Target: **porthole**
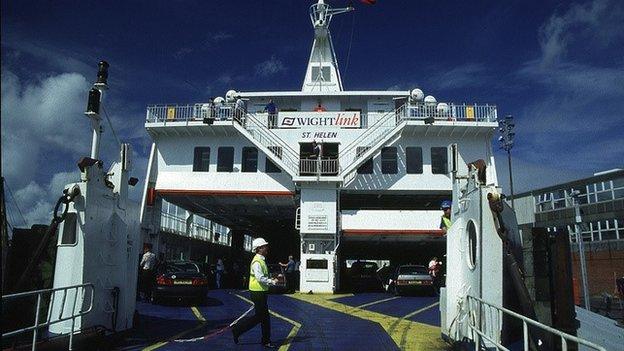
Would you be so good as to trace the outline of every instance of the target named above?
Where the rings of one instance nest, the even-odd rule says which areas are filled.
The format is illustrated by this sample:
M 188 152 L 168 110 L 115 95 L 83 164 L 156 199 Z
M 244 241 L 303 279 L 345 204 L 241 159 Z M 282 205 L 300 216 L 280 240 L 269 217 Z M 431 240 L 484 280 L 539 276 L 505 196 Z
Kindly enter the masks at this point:
M 475 223 L 471 220 L 467 224 L 468 247 L 468 253 L 467 257 L 469 269 L 473 270 L 476 266 L 477 248 L 477 231 Z

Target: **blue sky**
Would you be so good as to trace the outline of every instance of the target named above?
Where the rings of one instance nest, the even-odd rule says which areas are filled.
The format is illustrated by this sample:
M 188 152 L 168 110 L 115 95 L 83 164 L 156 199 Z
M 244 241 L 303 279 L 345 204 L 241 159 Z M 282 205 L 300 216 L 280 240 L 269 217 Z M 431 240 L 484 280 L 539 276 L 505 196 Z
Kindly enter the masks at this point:
M 105 2 L 87 1 L 2 1 L 2 171 L 28 223 L 48 222 L 52 202 L 66 182 L 77 179 L 76 160 L 90 151 L 89 121 L 83 116 L 88 88 L 94 80 L 98 60 L 105 59 L 111 64 L 109 86 L 105 106 L 121 139 L 133 143 L 135 154 L 135 176 L 144 179 L 150 141 L 143 127 L 146 105 L 152 103 L 184 103 L 204 101 L 211 96 L 222 96 L 228 90 L 300 90 L 312 39 L 312 29 L 307 12 L 312 1 L 227 1 Z M 624 2 L 618 0 L 560 1 L 418 1 L 380 0 L 372 7 L 355 0 L 356 11 L 335 18 L 331 28 L 345 89 L 410 89 L 418 86 L 441 101 L 489 103 L 498 105 L 500 115 L 511 114 L 516 118 L 516 145 L 513 151 L 515 192 L 591 175 L 600 171 L 624 166 L 623 118 L 624 104 Z M 104 135 L 103 156 L 110 163 L 118 153 L 110 131 Z M 501 186 L 507 188 L 506 154 L 496 151 Z M 13 224 L 23 224 L 20 214 L 12 210 Z M 347 1 L 328 1 L 334 6 L 346 6 Z M 140 198 L 139 186 L 131 195 Z

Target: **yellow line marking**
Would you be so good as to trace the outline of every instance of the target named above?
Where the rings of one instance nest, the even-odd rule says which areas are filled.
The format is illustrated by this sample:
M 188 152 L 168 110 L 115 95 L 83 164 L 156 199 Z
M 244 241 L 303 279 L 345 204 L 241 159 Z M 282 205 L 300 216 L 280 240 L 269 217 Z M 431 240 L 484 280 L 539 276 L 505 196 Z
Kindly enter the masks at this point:
M 207 321 L 206 320 L 198 309 L 198 308 L 194 306 L 192 307 L 191 308 L 192 312 L 193 312 L 197 319 L 203 322 Z
M 440 336 L 440 328 L 422 323 L 411 321 L 407 319 L 390 316 L 356 307 L 350 306 L 331 300 L 337 296 L 330 297 L 319 295 L 296 294 L 286 296 L 310 303 L 352 316 L 377 323 L 385 330 L 395 343 L 401 350 L 418 351 L 446 350 L 448 345 L 444 343 Z
M 301 324 L 297 322 L 279 314 L 269 309 L 270 314 L 287 322 L 293 325 L 293 327 L 290 331 L 285 340 L 278 350 L 279 351 L 287 351 L 291 345 L 291 343 L 295 336 L 301 328 Z M 234 295 L 247 302 L 253 305 L 252 301 L 238 294 L 234 294 Z
M 439 305 L 439 302 L 437 302 L 432 304 L 415 311 L 408 314 L 402 317 L 404 319 L 408 319 L 422 312 L 438 305 Z
M 371 302 L 356 306 L 356 308 L 362 308 L 385 302 L 397 299 L 400 297 L 396 296 L 394 297 L 392 297 L 384 299 Z
M 194 305 L 191 309 L 196 318 L 202 323 L 190 329 L 181 332 L 171 337 L 166 341 L 161 341 L 157 343 L 151 345 L 142 349 L 142 351 L 150 351 L 155 350 L 169 343 L 170 340 L 176 340 L 189 333 L 199 329 L 205 326 L 206 321 L 202 314 Z

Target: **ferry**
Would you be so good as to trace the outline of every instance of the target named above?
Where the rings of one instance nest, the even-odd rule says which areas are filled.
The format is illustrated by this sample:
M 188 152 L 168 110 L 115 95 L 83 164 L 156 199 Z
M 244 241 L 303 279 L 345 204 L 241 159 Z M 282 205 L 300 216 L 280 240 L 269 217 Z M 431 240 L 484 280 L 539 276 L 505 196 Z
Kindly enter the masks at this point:
M 578 337 L 575 328 L 559 328 L 556 321 L 537 320 L 533 297 L 523 279 L 522 242 L 514 214 L 498 184 L 492 142 L 501 118 L 495 103 L 453 103 L 425 92 L 426 87 L 398 90 L 345 91 L 330 33 L 331 21 L 355 9 L 351 6 L 338 8 L 319 0 L 308 9 L 314 39 L 300 91 L 250 91 L 234 86 L 221 97 L 189 104 L 162 104 L 146 106 L 145 127 L 152 141 L 142 199 L 138 205 L 128 199 L 128 186 L 134 186 L 130 146 L 123 143 L 119 159 L 106 171 L 98 151 L 101 134 L 99 108 L 108 87 L 108 62 L 100 63 L 96 82 L 89 93 L 86 115 L 92 122 L 92 152 L 80 161 L 81 182 L 67 185 L 56 209 L 53 226 L 59 226 L 53 289 L 4 295 L 3 304 L 26 297 L 36 300 L 37 317 L 33 325 L 2 333 L 4 339 L 26 334 L 30 340 L 3 346 L 68 349 L 165 350 L 262 350 L 259 327 L 234 343 L 228 326 L 253 305 L 244 286 L 225 289 L 210 289 L 201 304 L 155 304 L 148 299 L 137 300 L 137 260 L 146 244 L 155 252 L 168 253 L 171 243 L 163 222 L 171 219 L 165 208 L 180 208 L 185 215 L 176 219 L 181 232 L 191 235 L 192 230 L 215 232 L 195 224 L 197 219 L 227 228 L 230 245 L 227 259 L 243 261 L 243 272 L 251 260 L 250 239 L 262 237 L 270 243 L 269 263 L 278 263 L 292 254 L 299 263 L 298 293 L 269 296 L 273 341 L 282 350 L 449 350 L 455 347 L 495 350 L 607 349 L 598 343 Z M 382 291 L 352 292 L 348 265 L 357 260 L 380 260 L 394 264 L 427 265 L 434 255 L 442 260 L 446 273 L 445 283 L 433 294 L 402 296 Z M 441 203 L 451 201 L 451 227 L 443 231 Z

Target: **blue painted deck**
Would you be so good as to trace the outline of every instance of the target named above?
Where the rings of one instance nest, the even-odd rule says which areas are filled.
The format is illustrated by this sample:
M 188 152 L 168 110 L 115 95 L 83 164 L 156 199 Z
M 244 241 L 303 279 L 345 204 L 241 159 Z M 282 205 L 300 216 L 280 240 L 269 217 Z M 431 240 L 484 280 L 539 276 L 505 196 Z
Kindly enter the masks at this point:
M 251 304 L 242 298 L 248 298 L 248 292 L 235 290 L 214 290 L 209 292 L 209 299 L 206 305 L 196 307 L 195 314 L 190 303 L 180 303 L 168 305 L 154 305 L 144 302 L 138 302 L 139 322 L 133 332 L 116 346 L 115 350 L 218 350 L 265 350 L 260 343 L 260 326 L 256 327 L 240 338 L 238 346 L 234 344 L 229 330 L 221 334 L 202 340 L 191 342 L 177 342 L 172 339 L 187 339 L 201 337 L 224 327 L 249 308 Z M 353 316 L 285 295 L 269 295 L 269 309 L 280 316 L 271 315 L 272 340 L 284 350 L 399 350 L 398 346 L 379 323 Z M 374 303 L 361 309 L 400 318 L 437 302 L 437 297 L 397 297 L 383 293 L 364 293 L 355 295 L 335 298 L 330 301 L 353 307 Z M 408 318 L 410 320 L 439 327 L 439 308 L 435 306 Z M 294 324 L 300 325 L 298 330 Z

